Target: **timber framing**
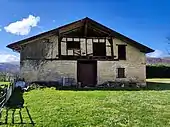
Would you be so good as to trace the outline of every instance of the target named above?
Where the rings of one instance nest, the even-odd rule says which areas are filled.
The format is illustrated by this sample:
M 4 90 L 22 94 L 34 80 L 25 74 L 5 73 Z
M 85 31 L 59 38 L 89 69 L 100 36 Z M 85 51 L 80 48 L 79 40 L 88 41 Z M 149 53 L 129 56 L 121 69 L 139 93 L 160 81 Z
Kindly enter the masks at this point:
M 114 55 L 113 46 L 113 39 L 108 39 L 109 42 L 111 46 L 111 55 L 114 59 Z
M 26 60 L 52 60 L 50 61 L 57 60 L 78 60 L 76 59 L 81 60 L 94 60 L 107 61 L 105 60 L 110 61 L 119 61 L 119 59 L 115 59 L 110 56 L 102 56 L 104 57 L 98 56 L 79 56 L 69 55 L 71 56 L 65 55 L 61 55 L 60 58 L 38 58 L 34 57 L 36 58 L 30 57 L 32 58 L 26 58 Z M 116 57 L 115 55 L 114 57 Z
M 70 37 L 72 36 L 66 37 L 67 36 L 61 37 L 59 35 L 58 42 L 58 51 L 59 49 L 58 59 L 62 60 L 73 59 L 73 60 L 80 59 L 94 59 L 98 60 L 102 59 L 109 60 L 115 60 L 116 55 L 115 57 L 114 55 L 113 50 L 113 43 L 112 38 L 108 37 L 82 37 L 84 38 Z M 88 45 L 87 44 L 87 40 L 91 41 L 92 48 L 93 47 L 94 42 L 95 43 L 103 43 L 105 46 L 106 47 L 106 41 L 108 41 L 110 45 L 107 46 L 108 47 L 110 48 L 111 52 L 111 54 L 110 55 L 98 56 L 94 56 L 94 52 L 93 48 L 93 52 L 88 52 L 87 49 Z M 85 52 L 82 52 L 82 51 L 81 47 L 77 48 L 73 49 L 75 48 L 68 49 L 68 45 L 67 44 L 71 42 L 80 43 L 81 45 L 81 39 L 83 39 L 84 44 L 85 42 L 84 48 Z M 62 50 L 62 51 L 64 50 L 65 55 L 62 54 L 61 51 L 61 46 L 64 42 L 65 47 Z M 69 51 L 73 52 L 71 53 L 73 54 L 69 54 Z M 62 40 L 63 39 L 65 40 Z
M 117 38 L 137 48 L 142 52 L 146 53 L 153 52 L 154 50 L 133 40 L 111 29 L 91 19 L 87 17 L 85 18 L 74 22 L 57 28 L 40 34 L 23 40 L 12 43 L 8 45 L 7 46 L 7 47 L 12 49 L 15 51 L 20 52 L 21 50 L 21 46 L 19 45 L 23 45 L 28 42 L 30 42 L 28 41 L 34 42 L 35 39 L 50 35 L 55 35 L 59 37 L 58 41 L 59 43 L 59 48 L 60 46 L 60 40 L 65 36 L 69 37 L 70 36 L 74 36 L 78 34 L 76 33 L 79 33 L 78 37 L 94 37 L 92 36 L 99 37 L 108 37 Z M 61 48 L 59 51 L 59 55 L 61 55 Z M 113 42 L 109 41 L 111 44 L 112 46 L 112 43 Z M 113 48 L 112 50 L 112 55 L 113 53 Z M 93 31 L 92 32 L 92 33 L 89 32 Z

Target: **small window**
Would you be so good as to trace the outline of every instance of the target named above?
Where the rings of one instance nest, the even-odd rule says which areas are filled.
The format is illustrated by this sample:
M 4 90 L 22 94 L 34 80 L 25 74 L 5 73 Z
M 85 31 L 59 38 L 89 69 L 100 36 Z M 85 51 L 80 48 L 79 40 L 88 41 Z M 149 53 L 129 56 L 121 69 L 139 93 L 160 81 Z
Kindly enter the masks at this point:
M 117 74 L 117 78 L 125 78 L 125 68 L 118 68 Z
M 67 49 L 69 50 L 76 49 L 80 49 L 80 42 L 78 41 L 67 41 Z
M 126 45 L 118 45 L 118 59 L 121 60 L 126 60 Z

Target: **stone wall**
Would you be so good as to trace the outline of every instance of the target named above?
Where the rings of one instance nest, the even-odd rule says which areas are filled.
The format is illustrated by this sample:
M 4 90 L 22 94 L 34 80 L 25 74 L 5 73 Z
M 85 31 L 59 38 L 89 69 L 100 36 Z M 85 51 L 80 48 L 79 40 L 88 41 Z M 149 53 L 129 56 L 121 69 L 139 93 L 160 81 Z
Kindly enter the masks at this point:
M 99 84 L 107 81 L 129 81 L 142 82 L 146 82 L 145 79 L 146 78 L 145 71 L 146 71 L 145 69 L 145 65 L 136 65 L 134 62 L 134 64 L 122 62 L 112 61 L 98 61 L 98 66 L 97 64 L 98 68 L 97 67 L 98 82 Z M 118 67 L 125 68 L 125 78 L 117 78 L 117 68 L 120 68 Z
M 141 52 L 136 48 L 122 41 L 117 39 L 113 39 L 114 54 L 116 57 L 117 59 L 118 53 L 118 48 L 117 44 L 126 44 L 126 60 L 112 61 L 98 61 L 98 74 L 98 83 L 102 83 L 108 81 L 116 81 L 114 80 L 121 81 L 133 81 L 142 82 L 146 82 L 146 59 L 145 54 Z M 120 68 L 118 67 L 125 68 L 125 77 L 127 78 L 117 78 L 117 68 Z
M 33 81 L 55 81 L 62 82 L 63 78 L 67 79 L 68 80 L 73 83 L 75 83 L 77 80 L 77 61 L 73 61 L 59 60 L 52 61 L 48 60 L 26 60 L 22 61 L 21 71 L 21 75 L 25 80 L 30 82 Z

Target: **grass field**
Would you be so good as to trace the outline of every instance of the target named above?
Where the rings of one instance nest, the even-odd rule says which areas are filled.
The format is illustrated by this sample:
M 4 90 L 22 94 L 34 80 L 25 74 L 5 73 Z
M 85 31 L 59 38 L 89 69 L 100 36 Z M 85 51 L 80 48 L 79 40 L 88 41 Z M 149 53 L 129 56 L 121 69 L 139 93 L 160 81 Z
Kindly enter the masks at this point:
M 24 93 L 24 108 L 20 111 L 19 109 L 15 110 L 9 110 L 7 113 L 4 109 L 1 120 L 4 126 L 10 125 L 21 126 L 25 126 L 25 127 L 34 125 L 40 127 L 77 127 L 115 127 L 146 127 L 144 126 L 154 127 L 158 126 L 163 127 L 170 127 L 170 90 L 152 90 L 130 91 L 81 91 L 57 90 L 50 88 L 46 88 L 44 89 L 34 90 Z

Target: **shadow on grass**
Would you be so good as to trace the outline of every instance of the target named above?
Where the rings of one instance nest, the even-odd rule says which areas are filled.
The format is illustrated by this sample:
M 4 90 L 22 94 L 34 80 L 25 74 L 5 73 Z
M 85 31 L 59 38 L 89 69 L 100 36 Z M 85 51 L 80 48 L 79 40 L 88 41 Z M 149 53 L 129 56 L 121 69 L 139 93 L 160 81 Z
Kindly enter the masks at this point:
M 25 107 L 21 108 L 19 108 L 15 109 L 17 108 L 6 108 L 5 114 L 3 115 L 5 115 L 4 119 L 5 118 L 3 122 L 2 119 L 0 125 L 13 125 L 17 124 L 26 125 L 30 125 L 34 126 L 35 124 L 32 118 L 28 108 L 26 105 Z M 29 122 L 24 122 L 22 112 L 24 109 L 25 109 L 27 113 L 26 113 L 29 119 Z M 19 113 L 19 118 L 20 122 L 15 122 L 15 116 L 18 115 Z M 19 109 L 19 111 L 17 114 L 17 109 L 18 109 Z M 12 111 L 12 113 L 9 113 L 9 111 Z M 13 118 L 10 117 L 11 115 L 12 117 Z M 11 120 L 8 119 L 12 118 L 11 119 Z M 13 122 L 8 122 L 11 121 Z
M 1 124 L 30 124 L 34 126 L 35 124 L 32 119 L 31 115 L 27 106 L 24 107 L 23 105 L 24 105 L 23 91 L 24 92 L 21 88 L 15 88 L 12 94 L 12 95 L 6 104 L 4 109 L 6 109 L 4 116 L 5 120 L 5 121 L 0 123 Z M 26 113 L 30 121 L 30 123 L 24 123 L 23 121 L 22 112 L 25 108 L 26 112 Z M 20 111 L 17 113 L 18 117 L 19 115 L 20 123 L 16 123 L 15 120 L 14 116 L 16 115 L 16 112 L 18 110 Z M 11 123 L 8 122 L 9 116 L 12 116 Z M 12 111 L 12 113 L 9 113 L 9 111 Z
M 18 87 L 16 88 L 15 88 L 11 96 L 5 106 L 8 108 L 22 108 L 24 104 L 24 100 L 23 95 L 24 91 L 19 87 Z

